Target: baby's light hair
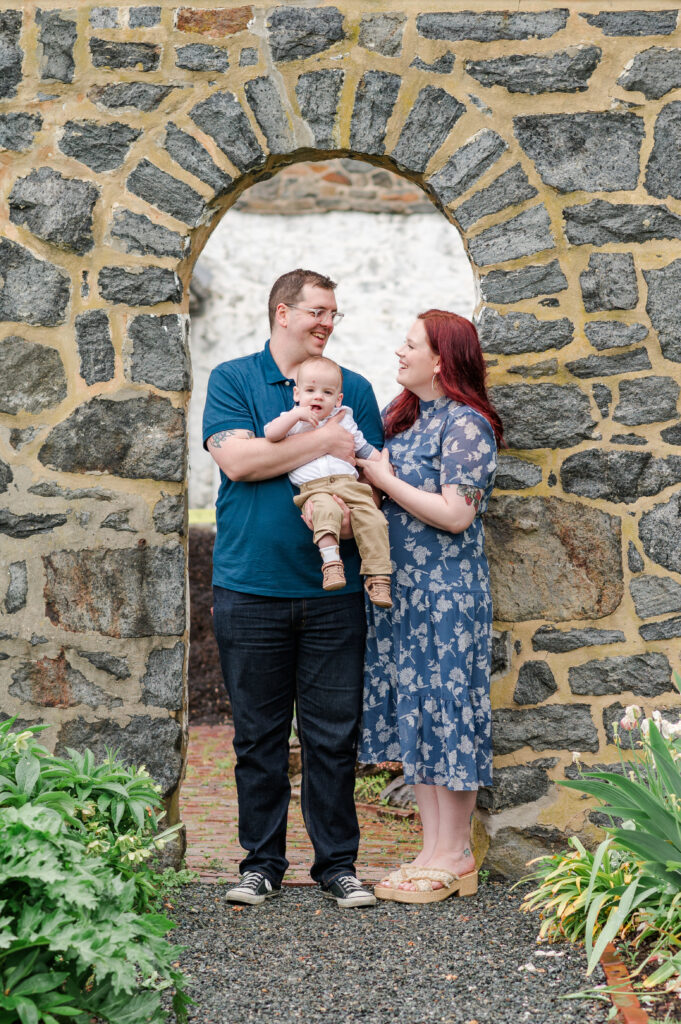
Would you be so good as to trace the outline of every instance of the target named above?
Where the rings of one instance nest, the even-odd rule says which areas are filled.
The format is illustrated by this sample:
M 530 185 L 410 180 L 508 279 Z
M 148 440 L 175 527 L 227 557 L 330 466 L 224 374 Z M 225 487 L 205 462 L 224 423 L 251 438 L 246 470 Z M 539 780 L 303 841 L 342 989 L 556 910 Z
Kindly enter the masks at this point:
M 342 390 L 343 384 L 343 377 L 341 368 L 335 361 L 325 356 L 311 356 L 304 360 L 300 365 L 298 369 L 297 383 L 300 384 L 301 376 L 303 369 L 314 364 L 319 364 L 326 365 L 333 368 L 337 372 L 339 381 L 339 389 Z

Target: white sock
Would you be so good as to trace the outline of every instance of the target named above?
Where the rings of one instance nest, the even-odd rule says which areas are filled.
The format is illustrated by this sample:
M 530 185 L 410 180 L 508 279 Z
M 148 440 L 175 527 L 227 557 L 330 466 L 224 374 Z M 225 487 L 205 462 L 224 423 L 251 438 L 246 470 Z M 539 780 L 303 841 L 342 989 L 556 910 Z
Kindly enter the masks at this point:
M 339 550 L 339 546 L 335 545 L 331 546 L 327 546 L 320 548 L 323 564 L 332 561 L 336 561 L 340 559 Z

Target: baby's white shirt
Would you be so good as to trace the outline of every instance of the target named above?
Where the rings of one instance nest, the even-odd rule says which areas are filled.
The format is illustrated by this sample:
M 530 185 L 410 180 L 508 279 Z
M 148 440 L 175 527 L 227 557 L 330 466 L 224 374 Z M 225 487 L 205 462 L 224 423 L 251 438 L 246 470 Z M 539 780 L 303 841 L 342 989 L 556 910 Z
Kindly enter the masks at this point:
M 303 484 L 324 477 L 335 475 L 344 475 L 351 474 L 358 478 L 358 473 L 355 467 L 348 462 L 327 454 L 302 465 L 289 473 L 289 478 L 293 484 L 299 487 Z M 375 449 L 365 438 L 355 422 L 352 411 L 348 406 L 341 406 L 319 423 L 318 427 L 322 426 L 333 416 L 342 411 L 346 414 L 341 421 L 341 426 L 353 435 L 355 446 L 355 453 L 361 458 L 369 458 Z M 310 423 L 300 420 L 289 430 L 287 436 L 306 431 L 317 429 Z

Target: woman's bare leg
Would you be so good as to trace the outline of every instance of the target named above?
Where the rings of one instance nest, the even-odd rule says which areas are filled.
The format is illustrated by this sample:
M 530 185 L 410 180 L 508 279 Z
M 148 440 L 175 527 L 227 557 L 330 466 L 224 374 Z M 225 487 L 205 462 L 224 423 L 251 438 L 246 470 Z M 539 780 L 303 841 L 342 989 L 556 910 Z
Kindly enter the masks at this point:
M 416 784 L 414 788 L 423 830 L 423 840 L 422 849 L 414 859 L 408 865 L 426 866 L 437 846 L 439 817 L 439 804 L 437 794 L 437 787 L 430 785 Z M 387 883 L 388 879 L 384 878 L 382 884 Z
M 477 796 L 477 791 L 450 791 L 446 787 L 417 785 L 415 789 L 424 828 L 424 849 L 413 863 L 421 866 L 442 869 L 460 876 L 475 870 L 475 863 L 471 846 L 471 819 Z M 412 883 L 406 882 L 399 887 L 409 889 L 415 888 Z M 432 842 L 434 821 L 436 825 L 434 846 Z M 433 798 L 437 808 L 437 818 L 432 807 Z M 422 790 L 429 791 L 423 794 L 424 802 L 422 810 L 421 795 Z M 441 884 L 433 881 L 433 888 L 440 888 Z M 423 820 L 424 809 L 427 820 Z M 428 857 L 423 856 L 428 849 Z

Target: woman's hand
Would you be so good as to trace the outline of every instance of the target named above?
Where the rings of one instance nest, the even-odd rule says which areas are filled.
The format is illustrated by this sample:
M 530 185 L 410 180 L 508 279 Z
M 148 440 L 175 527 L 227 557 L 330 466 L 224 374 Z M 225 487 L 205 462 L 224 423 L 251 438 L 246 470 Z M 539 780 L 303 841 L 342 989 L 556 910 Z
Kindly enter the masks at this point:
M 390 484 L 394 477 L 394 471 L 391 464 L 388 450 L 385 447 L 379 454 L 379 459 L 357 459 L 357 466 L 361 468 L 364 475 L 368 483 L 385 493 L 389 493 Z
M 344 501 L 338 495 L 331 495 L 340 508 L 342 513 L 342 518 L 339 535 L 341 539 L 351 539 L 353 535 L 351 523 L 351 514 L 350 510 Z M 302 518 L 308 528 L 313 529 L 313 515 L 314 505 L 311 499 L 304 504 Z

